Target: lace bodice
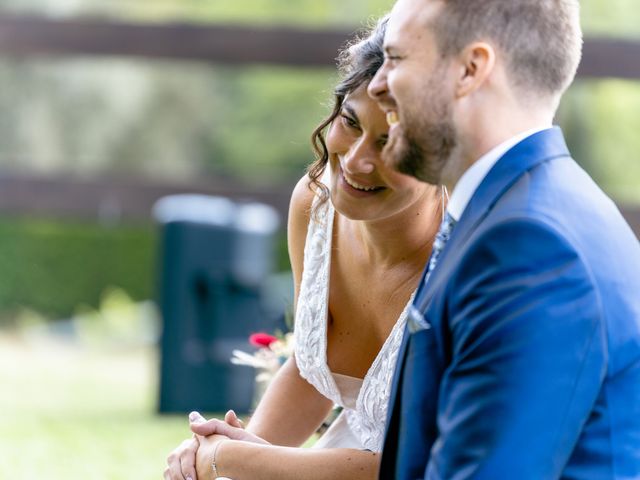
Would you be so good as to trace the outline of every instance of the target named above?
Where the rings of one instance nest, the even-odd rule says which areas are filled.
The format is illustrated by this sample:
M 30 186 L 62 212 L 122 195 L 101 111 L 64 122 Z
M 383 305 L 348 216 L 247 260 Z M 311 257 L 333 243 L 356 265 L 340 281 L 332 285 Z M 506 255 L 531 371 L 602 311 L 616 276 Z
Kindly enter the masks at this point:
M 338 405 L 342 406 L 349 427 L 365 449 L 381 452 L 392 377 L 412 296 L 364 378 L 354 409 L 346 406 L 327 362 L 327 338 L 328 302 L 334 209 L 329 200 L 316 208 L 316 216 L 310 220 L 305 246 L 303 272 L 295 318 L 296 360 L 301 375 L 321 393 Z

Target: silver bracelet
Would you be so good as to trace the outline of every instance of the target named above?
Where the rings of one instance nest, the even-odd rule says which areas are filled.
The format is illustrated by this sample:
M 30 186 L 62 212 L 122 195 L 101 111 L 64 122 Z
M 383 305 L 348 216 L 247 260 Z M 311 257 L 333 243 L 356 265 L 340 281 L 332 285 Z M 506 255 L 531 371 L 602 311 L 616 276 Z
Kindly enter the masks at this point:
M 217 443 L 214 449 L 212 456 L 212 462 L 211 464 L 214 475 L 214 479 L 219 480 L 232 480 L 227 477 L 225 477 L 219 476 L 217 466 L 216 460 L 216 456 L 218 449 L 222 443 L 226 442 L 228 440 L 224 439 Z

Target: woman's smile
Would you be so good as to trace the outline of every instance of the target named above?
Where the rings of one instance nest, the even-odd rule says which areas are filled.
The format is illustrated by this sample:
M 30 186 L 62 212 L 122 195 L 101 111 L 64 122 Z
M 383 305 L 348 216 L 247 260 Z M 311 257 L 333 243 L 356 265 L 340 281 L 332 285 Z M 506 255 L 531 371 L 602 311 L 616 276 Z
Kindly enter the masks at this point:
M 359 198 L 372 196 L 386 189 L 386 187 L 369 185 L 370 186 L 364 185 L 352 179 L 350 179 L 346 176 L 340 167 L 339 174 L 339 186 L 343 189 L 348 193 Z

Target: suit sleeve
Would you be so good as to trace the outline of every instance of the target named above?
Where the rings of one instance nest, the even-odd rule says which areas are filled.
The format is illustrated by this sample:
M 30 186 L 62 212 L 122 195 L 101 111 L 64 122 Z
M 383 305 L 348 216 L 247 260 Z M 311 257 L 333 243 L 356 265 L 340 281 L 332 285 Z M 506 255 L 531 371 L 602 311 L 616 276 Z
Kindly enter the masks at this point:
M 439 436 L 432 449 L 425 475 L 427 479 L 558 479 L 596 402 L 606 369 L 606 338 L 599 301 L 590 273 L 579 255 L 566 239 L 544 224 L 517 219 L 504 222 L 488 230 L 466 250 L 460 267 L 451 278 L 447 304 L 451 362 L 442 379 L 437 416 Z

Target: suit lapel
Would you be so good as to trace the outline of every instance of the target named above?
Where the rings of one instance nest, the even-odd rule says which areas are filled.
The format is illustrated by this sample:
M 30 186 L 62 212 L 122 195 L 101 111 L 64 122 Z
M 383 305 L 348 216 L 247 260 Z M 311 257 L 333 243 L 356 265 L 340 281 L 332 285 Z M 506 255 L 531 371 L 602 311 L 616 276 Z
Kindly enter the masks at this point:
M 407 351 L 409 336 L 408 328 L 406 324 L 405 326 L 402 341 L 399 349 L 391 387 L 389 403 L 387 414 L 387 429 L 390 424 L 395 407 L 398 403 L 398 389 L 401 382 L 402 373 Z M 417 292 L 414 298 L 414 304 L 424 293 L 425 287 L 425 283 L 424 281 L 426 277 L 428 262 L 423 271 Z
M 414 301 L 415 308 L 425 313 L 435 293 L 441 291 L 442 284 L 448 279 L 452 265 L 460 257 L 456 253 L 462 251 L 470 236 L 504 193 L 525 173 L 541 163 L 560 157 L 567 157 L 569 153 L 560 129 L 552 128 L 535 134 L 527 138 L 508 151 L 493 167 L 478 187 L 454 229 L 450 238 L 439 258 L 438 265 L 430 276 L 428 285 L 424 283 L 426 268 Z M 394 472 L 395 468 L 401 414 L 410 414 L 410 412 L 400 412 L 402 384 L 410 336 L 409 332 L 405 329 L 402 343 L 399 351 L 391 389 L 387 418 L 387 428 L 383 452 L 382 474 Z M 439 319 L 426 319 L 431 322 Z M 434 332 L 441 329 L 435 327 Z
M 416 302 L 416 306 L 420 311 L 424 312 L 436 292 L 440 290 L 440 285 L 448 279 L 449 265 L 460 257 L 456 253 L 461 252 L 474 231 L 505 192 L 525 173 L 540 164 L 559 157 L 569 157 L 570 155 L 561 131 L 557 126 L 537 133 L 525 139 L 510 150 L 497 162 L 480 184 L 453 230 L 451 237 L 440 255 L 439 264 L 432 273 L 425 295 L 419 299 L 420 303 Z
M 408 331 L 408 326 L 405 325 L 402 341 L 398 353 L 391 388 L 387 413 L 384 444 L 383 449 L 382 467 L 385 471 L 381 473 L 381 478 L 386 478 L 382 473 L 392 476 L 395 469 L 395 452 L 397 447 L 398 431 L 400 424 L 399 419 L 401 399 L 400 394 L 405 363 L 410 335 Z M 425 284 L 424 280 L 427 272 L 427 266 L 425 266 L 414 301 L 424 294 Z

